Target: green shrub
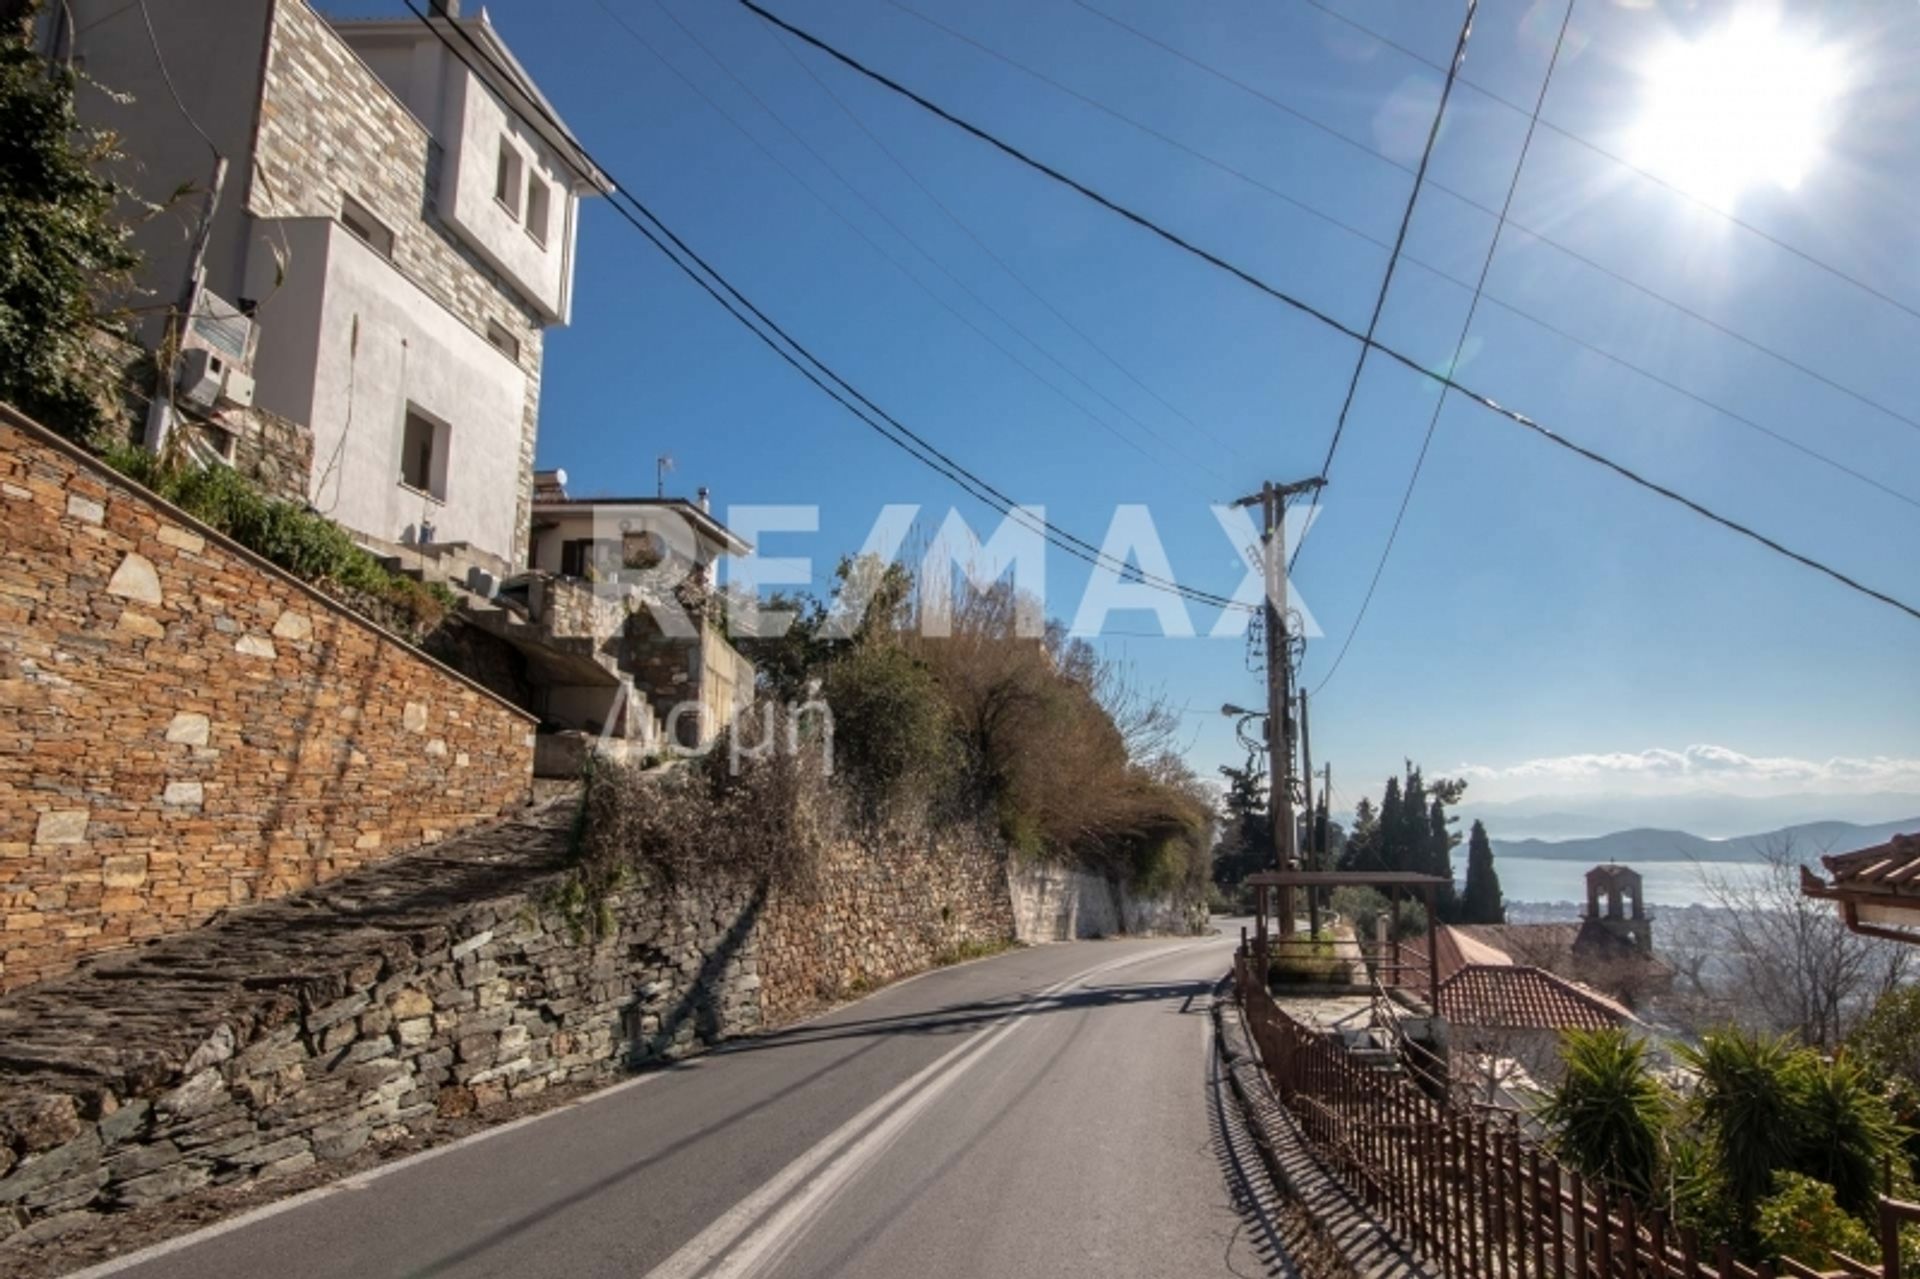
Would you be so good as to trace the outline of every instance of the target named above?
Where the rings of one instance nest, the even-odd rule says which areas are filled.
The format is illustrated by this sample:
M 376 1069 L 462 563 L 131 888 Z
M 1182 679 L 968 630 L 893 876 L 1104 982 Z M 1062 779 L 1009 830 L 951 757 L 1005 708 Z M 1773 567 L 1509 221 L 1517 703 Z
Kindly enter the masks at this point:
M 827 666 L 821 692 L 832 711 L 834 726 L 834 764 L 866 817 L 875 818 L 898 804 L 923 802 L 952 784 L 957 774 L 957 744 L 948 703 L 927 666 L 903 648 L 880 638 L 858 643 Z
M 1329 933 L 1322 932 L 1310 938 L 1296 936 L 1289 941 L 1274 938 L 1269 967 L 1269 985 L 1344 984 L 1351 978 L 1352 955 L 1342 955 L 1337 940 Z
M 6 121 L 4 143 L 0 145 L 0 397 L 66 434 L 84 441 L 103 431 L 111 384 L 91 343 L 99 318 L 94 300 L 126 287 L 137 261 L 115 208 L 120 190 L 96 173 L 96 166 L 115 157 L 111 136 L 81 127 L 74 110 L 75 71 L 41 57 L 23 30 L 0 30 L 0 120 Z
M 415 640 L 437 627 L 457 600 L 444 584 L 427 585 L 386 569 L 373 555 L 357 545 L 342 527 L 318 513 L 266 495 L 231 467 L 182 464 L 124 444 L 104 451 L 102 458 L 118 471 L 262 557 Z
M 1879 1245 L 1867 1226 L 1841 1208 L 1833 1186 L 1796 1172 L 1781 1172 L 1774 1177 L 1774 1193 L 1757 1204 L 1755 1228 L 1761 1247 L 1774 1259 L 1790 1259 L 1821 1270 L 1833 1265 L 1831 1254 L 1838 1251 L 1861 1261 L 1877 1257 Z
M 1663 1137 L 1671 1107 L 1665 1090 L 1650 1070 L 1644 1045 L 1619 1028 L 1565 1031 L 1560 1050 L 1565 1069 L 1559 1085 L 1547 1094 L 1536 1115 L 1552 1133 L 1550 1147 L 1567 1166 L 1628 1194 L 1644 1205 L 1653 1203 L 1660 1170 Z

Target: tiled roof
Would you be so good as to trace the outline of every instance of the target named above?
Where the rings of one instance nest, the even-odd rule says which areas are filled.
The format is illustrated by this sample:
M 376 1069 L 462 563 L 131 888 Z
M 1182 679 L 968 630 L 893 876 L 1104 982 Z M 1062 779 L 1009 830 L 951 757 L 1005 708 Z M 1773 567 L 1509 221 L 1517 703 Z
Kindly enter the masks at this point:
M 1551 970 L 1567 966 L 1580 925 L 1576 923 L 1549 923 L 1543 924 L 1443 925 L 1437 939 L 1437 957 L 1442 981 L 1466 967 L 1478 965 L 1531 965 Z
M 1832 887 L 1863 890 L 1887 894 L 1920 896 L 1920 834 L 1895 836 L 1884 845 L 1844 854 L 1824 856 L 1821 860 L 1832 875 Z
M 1510 1029 L 1594 1029 L 1625 1024 L 1635 1019 L 1623 1005 L 1538 968 L 1518 965 L 1469 965 L 1461 968 L 1439 985 L 1438 998 L 1441 1015 L 1458 1025 Z

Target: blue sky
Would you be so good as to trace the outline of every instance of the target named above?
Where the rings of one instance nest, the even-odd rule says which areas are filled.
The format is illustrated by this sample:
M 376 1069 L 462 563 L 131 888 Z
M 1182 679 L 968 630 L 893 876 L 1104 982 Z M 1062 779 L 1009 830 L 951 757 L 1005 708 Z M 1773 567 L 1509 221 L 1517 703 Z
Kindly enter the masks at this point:
M 1148 503 L 1180 579 L 1224 594 L 1242 573 L 1207 504 L 1319 468 L 1356 354 L 1352 343 L 1121 221 L 718 0 L 505 0 L 490 15 L 569 123 L 608 168 L 767 310 L 880 403 L 1015 497 L 1098 543 L 1117 503 Z M 1545 786 L 1522 762 L 1714 746 L 1741 757 L 1809 763 L 1789 784 L 1760 770 L 1742 785 L 1920 790 L 1920 624 L 1721 530 L 1455 397 L 1446 407 L 1398 542 L 1352 652 L 1314 707 L 1314 746 L 1348 801 L 1410 756 L 1437 772 L 1471 764 L 1490 799 Z M 1641 471 L 1901 598 L 1920 600 L 1920 511 L 1522 319 L 1522 311 L 1912 496 L 1920 493 L 1920 431 L 1861 399 L 1920 419 L 1920 321 L 1567 139 L 1629 148 L 1657 49 L 1716 30 L 1740 5 L 1580 0 L 1521 183 L 1502 241 L 1461 379 Z M 907 0 L 932 22 L 886 0 L 785 0 L 773 8 L 957 111 L 1356 327 L 1366 325 L 1442 74 L 1303 1 Z M 890 502 L 959 509 L 984 529 L 988 512 L 872 435 L 776 360 L 598 202 L 585 208 L 573 325 L 548 343 L 539 460 L 568 469 L 577 492 L 650 492 L 657 453 L 675 456 L 674 487 L 711 486 L 718 502 L 820 504 L 819 533 L 768 535 L 766 554 L 811 556 L 824 575 Z M 1845 72 L 1826 149 L 1792 190 L 1767 183 L 1736 193 L 1739 217 L 1906 305 L 1920 309 L 1920 10 L 1911 4 L 1787 5 L 1781 28 L 1831 51 Z M 1489 95 L 1532 103 L 1564 11 L 1558 0 L 1486 0 L 1382 321 L 1381 337 L 1433 366 L 1446 361 L 1475 275 L 1501 204 L 1527 120 Z M 1360 603 L 1412 467 L 1436 392 L 1402 368 L 1370 359 L 1297 584 L 1328 637 L 1310 645 L 1304 680 L 1319 683 Z M 1152 614 L 1115 614 L 1101 646 L 1188 710 L 1193 762 L 1205 773 L 1240 755 L 1218 705 L 1259 696 L 1238 640 L 1150 638 Z M 1422 59 L 1446 61 L 1460 6 L 1431 0 L 1329 2 Z M 1568 249 L 1855 392 L 1843 393 L 1572 258 Z M 1096 8 L 1324 124 L 1310 125 L 1103 20 Z M 1087 569 L 1061 553 L 1048 562 L 1048 611 L 1072 616 Z M 1071 94 L 996 60 L 952 31 L 1048 75 Z M 1825 766 L 1833 758 L 1887 761 L 1880 773 Z M 1709 769 L 1670 784 L 1718 785 Z M 1074 95 L 1150 126 L 1159 139 Z

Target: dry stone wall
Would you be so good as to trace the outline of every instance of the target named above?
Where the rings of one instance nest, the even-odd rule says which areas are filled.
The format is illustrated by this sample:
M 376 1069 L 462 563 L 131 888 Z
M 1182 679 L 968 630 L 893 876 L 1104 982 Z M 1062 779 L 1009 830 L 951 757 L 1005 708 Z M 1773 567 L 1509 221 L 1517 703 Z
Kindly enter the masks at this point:
M 70 969 L 81 957 L 198 925 L 233 906 L 283 895 L 497 817 L 526 796 L 531 776 L 532 721 L 524 712 L 441 666 L 127 481 L 9 409 L 0 415 L 0 785 L 0 991 Z
M 635 886 L 606 900 L 604 912 L 566 893 L 574 797 L 567 796 L 493 827 L 364 870 L 293 897 L 236 912 L 207 928 L 92 962 L 78 972 L 0 997 L 0 1236 L 54 1234 L 88 1215 L 155 1203 L 206 1187 L 285 1175 L 564 1084 L 597 1081 L 774 1024 L 985 943 L 1013 939 L 1003 852 L 977 837 L 904 832 L 831 850 L 809 892 L 769 893 L 718 875 L 707 885 Z
M 761 924 L 761 948 L 768 980 L 761 997 L 768 1020 L 781 1022 L 843 996 L 911 974 L 977 947 L 1015 940 L 1004 849 L 965 829 L 936 832 L 917 826 L 843 840 L 830 849 L 812 885 L 771 895 Z
M 163 1201 L 209 1186 L 282 1176 L 561 1084 L 609 1078 L 634 1064 L 678 1056 L 761 1024 L 755 933 L 761 898 L 743 886 L 626 893 L 607 902 L 612 928 L 596 939 L 562 903 L 573 800 L 564 799 L 488 830 L 356 874 L 0 998 L 0 1236 L 53 1234 L 88 1215 Z

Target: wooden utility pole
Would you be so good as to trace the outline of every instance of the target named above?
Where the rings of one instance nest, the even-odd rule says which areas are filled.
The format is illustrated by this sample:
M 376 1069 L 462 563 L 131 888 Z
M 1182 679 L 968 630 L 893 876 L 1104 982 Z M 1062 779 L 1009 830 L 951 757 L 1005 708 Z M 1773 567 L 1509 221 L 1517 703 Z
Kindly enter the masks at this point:
M 1308 693 L 1303 689 L 1298 693 L 1301 775 L 1303 782 L 1303 805 L 1306 836 L 1303 849 L 1303 862 L 1311 869 L 1316 869 L 1317 835 L 1313 787 L 1314 773 L 1311 761 L 1310 734 L 1308 715 Z
M 1291 674 L 1287 612 L 1287 559 L 1284 522 L 1285 499 L 1295 494 L 1317 490 L 1326 482 L 1318 476 L 1303 481 L 1279 485 L 1265 481 L 1259 493 L 1240 498 L 1236 506 L 1261 506 L 1263 520 L 1262 541 L 1264 571 L 1268 701 L 1266 738 L 1269 752 L 1270 808 L 1275 859 L 1278 870 L 1295 869 L 1298 863 L 1292 787 L 1293 729 Z M 1284 935 L 1293 932 L 1292 890 L 1282 887 L 1279 894 L 1280 928 Z

